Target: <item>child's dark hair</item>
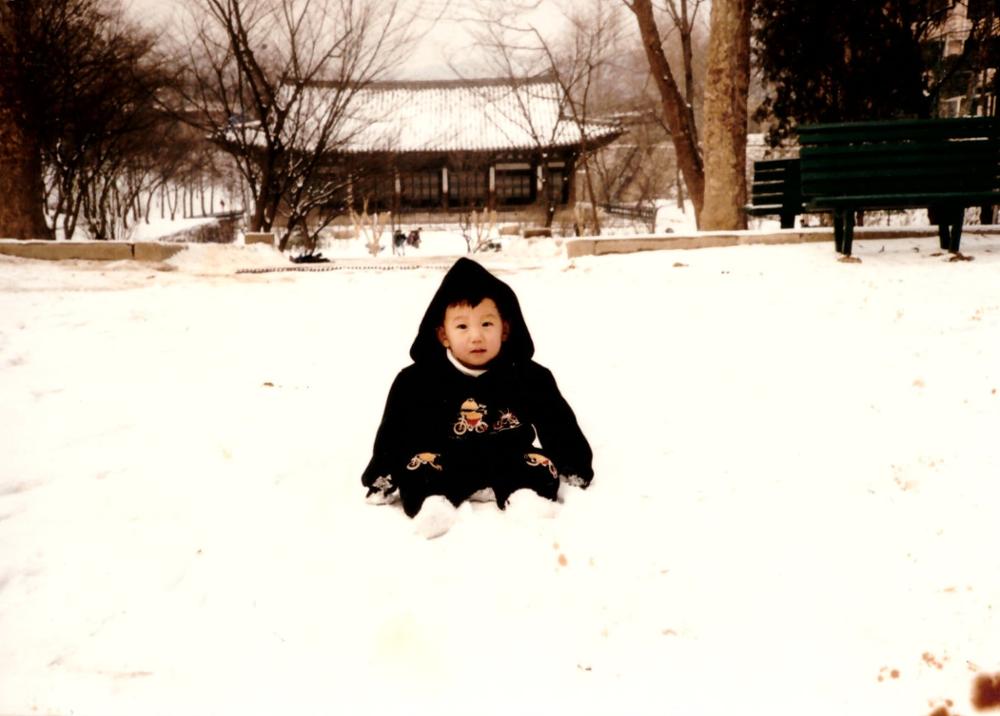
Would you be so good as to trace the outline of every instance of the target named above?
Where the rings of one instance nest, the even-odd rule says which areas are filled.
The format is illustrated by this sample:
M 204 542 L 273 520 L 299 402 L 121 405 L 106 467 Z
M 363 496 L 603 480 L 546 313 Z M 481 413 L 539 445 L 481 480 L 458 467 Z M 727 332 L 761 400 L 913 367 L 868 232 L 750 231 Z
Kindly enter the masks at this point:
M 496 305 L 502 320 L 509 314 L 509 306 L 505 306 L 506 300 L 495 291 L 490 291 L 491 287 L 478 282 L 457 281 L 445 289 L 440 297 L 441 305 L 438 325 L 443 324 L 445 313 L 448 307 L 454 306 L 467 305 L 474 308 L 487 299 L 491 299 Z

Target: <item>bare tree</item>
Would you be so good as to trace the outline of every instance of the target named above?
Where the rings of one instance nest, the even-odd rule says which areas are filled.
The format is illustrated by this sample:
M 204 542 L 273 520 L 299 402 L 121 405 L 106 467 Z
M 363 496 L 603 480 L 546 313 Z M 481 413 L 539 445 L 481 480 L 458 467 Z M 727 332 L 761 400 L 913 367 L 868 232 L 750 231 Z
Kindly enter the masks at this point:
M 668 187 L 674 185 L 679 198 L 683 196 L 683 190 L 676 182 L 677 170 L 674 152 L 668 149 L 669 136 L 659 119 L 659 115 L 653 107 L 645 107 L 634 97 L 628 97 L 617 113 L 626 133 L 622 139 L 596 153 L 591 163 L 596 175 L 601 203 L 631 204 L 636 207 L 647 206 L 668 193 Z
M 149 148 L 136 160 L 145 179 L 140 192 L 143 200 L 142 218 L 146 223 L 150 222 L 153 200 L 159 196 L 160 218 L 165 218 L 174 187 L 186 186 L 194 182 L 202 183 L 206 177 L 214 194 L 215 185 L 229 185 L 229 194 L 234 193 L 232 177 L 226 173 L 228 156 L 221 152 L 217 145 L 209 141 L 189 126 L 177 121 L 168 121 L 153 129 Z M 171 220 L 175 219 L 179 203 L 171 208 Z
M 617 7 L 609 0 L 591 0 L 587 3 L 568 3 L 561 8 L 565 31 L 555 36 L 542 23 L 533 21 L 531 12 L 539 7 L 539 0 L 513 0 L 503 3 L 480 0 L 474 4 L 473 33 L 479 49 L 486 49 L 484 61 L 492 72 L 511 81 L 520 115 L 516 120 L 529 134 L 542 157 L 550 156 L 556 148 L 563 125 L 534 116 L 531 110 L 530 93 L 536 91 L 533 84 L 523 82 L 524 77 L 542 75 L 552 78 L 560 91 L 557 99 L 559 119 L 566 118 L 575 129 L 580 141 L 579 162 L 584 171 L 585 187 L 592 209 L 592 221 L 598 234 L 601 227 L 597 215 L 597 197 L 589 159 L 599 143 L 595 140 L 593 112 L 600 95 L 600 83 L 609 76 L 610 60 L 617 46 L 621 25 Z M 543 162 L 542 189 L 546 202 L 546 226 L 552 226 L 560 187 L 554 186 L 548 162 Z
M 54 229 L 59 222 L 67 239 L 73 236 L 81 213 L 88 234 L 95 239 L 123 239 L 130 224 L 129 211 L 149 184 L 164 146 L 154 140 L 163 134 L 170 119 L 156 109 L 156 98 L 169 79 L 154 50 L 155 37 L 125 22 L 119 14 L 109 15 L 92 3 L 80 24 L 73 30 L 79 38 L 68 51 L 55 53 L 51 59 L 60 67 L 54 85 L 57 111 L 42 124 L 46 128 L 45 156 L 51 201 L 49 212 Z
M 684 75 L 684 96 L 689 111 L 693 113 L 695 105 L 694 54 L 694 40 L 697 17 L 705 0 L 666 0 L 664 7 L 665 11 L 671 20 L 672 28 L 667 30 L 667 39 L 675 30 L 679 36 L 681 47 L 682 64 Z
M 668 127 L 663 119 L 660 100 L 652 80 L 643 47 L 624 31 L 597 86 L 599 90 L 594 116 L 613 119 L 625 131 L 619 139 L 593 153 L 588 163 L 595 177 L 595 189 L 599 203 L 632 205 L 637 209 L 649 206 L 657 200 L 674 194 L 682 208 L 684 192 Z M 676 44 L 666 45 L 671 62 L 681 62 Z M 701 66 L 696 64 L 692 67 L 696 88 L 701 86 Z M 700 41 L 703 33 L 698 32 L 694 42 Z M 627 18 L 622 7 L 622 21 Z
M 284 249 L 290 231 L 306 227 L 311 214 L 344 192 L 342 173 L 328 171 L 328 158 L 376 117 L 357 117 L 353 105 L 357 93 L 398 63 L 412 41 L 410 24 L 399 0 L 205 0 L 192 8 L 181 103 L 194 111 L 186 119 L 216 138 L 235 160 L 253 198 L 252 231 L 272 230 L 280 212 L 285 215 L 285 231 L 280 244 Z
M 750 28 L 751 0 L 713 0 L 711 14 L 711 36 L 704 108 L 705 142 L 705 196 L 699 227 L 708 230 L 746 229 L 746 215 L 743 209 L 747 199 L 746 183 L 747 103 L 749 82 Z
M 539 56 L 536 45 L 524 46 L 524 36 L 532 34 L 532 29 L 518 18 L 532 2 L 495 3 L 490 0 L 474 0 L 471 32 L 482 55 L 481 60 L 487 72 L 508 80 L 512 97 L 515 116 L 505 116 L 504 119 L 519 127 L 529 136 L 541 157 L 549 157 L 556 149 L 559 124 L 538 116 L 531 110 L 536 94 L 545 89 L 533 79 L 548 73 L 547 63 Z M 557 202 L 552 186 L 552 177 L 548 162 L 543 160 L 540 190 L 545 201 L 545 227 L 551 227 L 555 215 Z M 562 116 L 565 112 L 567 99 L 564 93 L 552 99 L 558 104 L 557 115 Z M 452 68 L 460 74 L 457 67 Z
M 622 27 L 619 7 L 610 0 L 591 0 L 590 4 L 573 4 L 565 14 L 569 29 L 567 42 L 552 44 L 535 24 L 530 26 L 531 34 L 540 52 L 548 63 L 549 71 L 559 84 L 567 100 L 566 107 L 580 137 L 581 143 L 579 161 L 584 171 L 585 186 L 591 209 L 591 220 L 596 236 L 601 233 L 594 173 L 591 169 L 591 158 L 595 147 L 590 144 L 591 125 L 595 107 L 603 100 L 613 67 L 612 60 L 618 53 Z
M 31 80 L 27 64 L 31 55 L 25 46 L 31 37 L 34 3 L 27 0 L 0 0 L 0 198 L 0 237 L 11 237 L 19 239 L 51 238 L 43 215 L 43 190 L 40 140 L 31 113 Z
M 484 208 L 479 211 L 472 207 L 469 211 L 460 213 L 459 218 L 459 223 L 467 248 L 467 253 L 473 253 L 485 251 L 500 246 L 493 239 L 497 221 L 497 211 Z
M 678 163 L 694 207 L 696 218 L 700 222 L 704 197 L 704 169 L 699 147 L 698 135 L 693 109 L 686 95 L 693 96 L 692 84 L 688 84 L 683 95 L 680 91 L 669 63 L 664 52 L 663 43 L 651 0 L 622 0 L 636 18 L 649 68 L 660 95 L 662 112 L 674 143 Z M 685 19 L 687 5 L 682 3 L 683 12 L 678 12 L 678 18 Z M 693 14 L 685 25 L 689 30 L 693 25 Z M 670 7 L 677 9 L 671 1 Z M 686 68 L 685 75 L 689 74 Z
M 114 238 L 121 234 L 108 228 L 127 224 L 129 211 L 133 208 L 141 155 L 149 150 L 151 129 L 163 119 L 154 109 L 154 99 L 167 77 L 153 54 L 154 36 L 125 21 L 121 6 L 110 0 L 36 0 L 32 2 L 5 2 L 0 6 L 16 20 L 17 55 L 19 66 L 19 120 L 13 127 L 30 126 L 29 134 L 22 133 L 22 154 L 34 156 L 40 178 L 20 180 L 18 190 L 37 194 L 44 228 L 38 233 L 52 238 L 60 227 L 67 239 L 74 234 L 81 211 L 90 234 L 96 238 Z

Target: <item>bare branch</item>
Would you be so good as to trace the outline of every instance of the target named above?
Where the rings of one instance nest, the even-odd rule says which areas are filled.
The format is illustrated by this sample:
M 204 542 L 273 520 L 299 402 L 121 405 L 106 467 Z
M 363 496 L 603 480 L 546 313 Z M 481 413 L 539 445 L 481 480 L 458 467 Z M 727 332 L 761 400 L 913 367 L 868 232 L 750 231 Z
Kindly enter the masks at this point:
M 414 41 L 412 26 L 415 10 L 404 12 L 402 0 L 206 0 L 211 11 L 206 19 L 192 6 L 190 51 L 186 52 L 188 83 L 181 98 L 198 109 L 192 122 L 210 132 L 235 159 L 254 194 L 253 230 L 269 230 L 283 214 L 288 230 L 306 219 L 314 209 L 332 200 L 343 187 L 343 182 L 331 182 L 324 171 L 325 160 L 365 125 L 352 115 L 356 94 L 399 63 Z

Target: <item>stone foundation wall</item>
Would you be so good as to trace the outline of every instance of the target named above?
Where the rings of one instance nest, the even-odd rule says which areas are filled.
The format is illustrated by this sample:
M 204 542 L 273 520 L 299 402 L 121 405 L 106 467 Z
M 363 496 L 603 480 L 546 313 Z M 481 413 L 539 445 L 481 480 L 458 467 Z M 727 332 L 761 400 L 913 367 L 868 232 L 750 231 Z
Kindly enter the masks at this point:
M 11 239 L 0 239 L 0 254 L 24 258 L 44 260 L 81 260 L 100 261 L 135 260 L 152 262 L 163 261 L 186 248 L 184 244 L 167 244 L 155 242 L 120 242 L 98 241 L 81 242 L 73 241 L 19 241 Z

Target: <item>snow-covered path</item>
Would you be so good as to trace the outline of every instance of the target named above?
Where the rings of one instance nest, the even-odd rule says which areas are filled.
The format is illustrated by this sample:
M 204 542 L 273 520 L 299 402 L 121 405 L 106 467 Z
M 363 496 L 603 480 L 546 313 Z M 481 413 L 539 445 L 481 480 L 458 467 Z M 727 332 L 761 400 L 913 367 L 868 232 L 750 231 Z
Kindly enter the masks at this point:
M 467 506 L 451 532 L 432 542 L 415 537 L 400 510 L 364 505 L 359 484 L 390 381 L 402 365 L 420 317 L 442 274 L 438 269 L 235 275 L 230 270 L 259 254 L 223 259 L 224 247 L 194 247 L 168 272 L 141 265 L 56 264 L 0 259 L 0 714 L 454 713 L 923 714 L 952 700 L 956 713 L 970 715 L 969 686 L 975 673 L 1000 671 L 997 437 L 1000 416 L 1000 237 L 969 237 L 962 248 L 976 261 L 950 264 L 924 239 L 857 243 L 861 265 L 838 264 L 829 245 L 764 246 L 575 259 L 488 259 L 518 293 L 543 363 L 552 369 L 595 449 L 596 483 L 586 492 L 571 490 L 554 520 L 502 514 L 489 505 Z

